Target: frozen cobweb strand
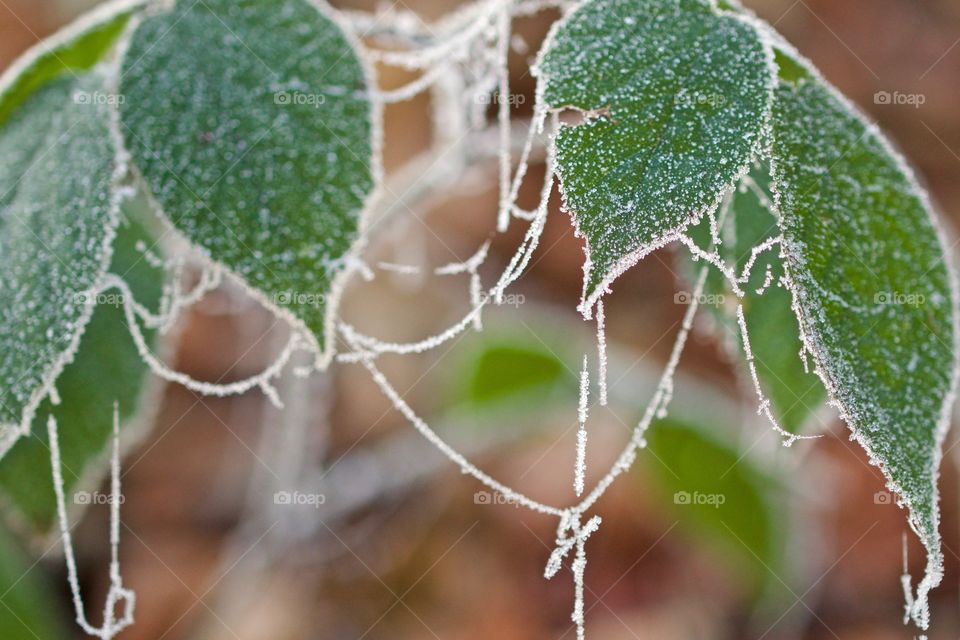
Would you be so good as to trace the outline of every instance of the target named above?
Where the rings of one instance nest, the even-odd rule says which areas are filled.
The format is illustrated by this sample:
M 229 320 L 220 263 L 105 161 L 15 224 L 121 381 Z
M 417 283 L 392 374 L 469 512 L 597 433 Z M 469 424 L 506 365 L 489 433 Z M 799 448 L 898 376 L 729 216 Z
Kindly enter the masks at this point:
M 584 490 L 586 466 L 586 452 L 587 440 L 586 423 L 588 415 L 589 383 L 588 357 L 584 354 L 580 378 L 578 413 L 578 425 L 575 467 L 574 488 L 576 496 L 581 496 Z
M 606 344 L 605 311 L 602 298 L 597 305 L 597 315 L 596 319 L 597 325 L 598 374 L 599 402 L 601 406 L 606 406 L 608 401 L 607 394 L 607 349 Z
M 538 502 L 497 481 L 471 463 L 442 439 L 429 425 L 418 416 L 400 395 L 375 364 L 372 356 L 367 354 L 358 360 L 368 371 L 377 385 L 398 411 L 435 447 L 459 467 L 463 473 L 473 476 L 491 489 L 500 493 L 507 500 L 526 507 L 536 512 L 549 515 L 560 516 L 563 510 Z M 344 338 L 352 348 L 357 349 L 360 345 L 352 344 L 350 336 L 344 332 Z
M 95 627 L 87 620 L 79 583 L 77 566 L 66 508 L 57 423 L 52 414 L 48 419 L 48 431 L 53 483 L 56 497 L 56 504 L 70 588 L 78 624 L 88 635 L 106 640 L 111 640 L 134 622 L 135 592 L 123 587 L 119 558 L 121 488 L 119 450 L 119 417 L 118 408 L 115 404 L 113 416 L 113 443 L 111 459 L 110 536 L 111 558 L 109 568 L 110 585 L 103 609 L 103 623 L 101 627 Z M 122 600 L 125 604 L 123 616 L 118 620 L 116 616 L 116 605 Z
M 584 592 L 586 561 L 586 543 L 590 536 L 597 531 L 602 521 L 599 516 L 593 516 L 584 525 L 580 524 L 581 512 L 573 508 L 562 513 L 557 532 L 556 545 L 545 567 L 544 575 L 545 579 L 552 579 L 562 567 L 565 558 L 574 550 L 574 559 L 571 567 L 573 576 L 575 597 L 571 619 L 576 626 L 578 640 L 585 640 Z
M 512 18 L 506 5 L 497 14 L 497 32 L 498 50 L 497 55 L 498 93 L 499 160 L 499 178 L 500 196 L 497 226 L 497 232 L 502 233 L 507 231 L 513 208 L 512 198 L 511 169 L 512 164 L 510 151 L 511 147 L 510 112 L 511 108 L 508 60 L 510 47 L 511 25 Z
M 251 389 L 258 388 L 278 407 L 282 407 L 282 403 L 271 382 L 281 374 L 295 352 L 308 348 L 305 340 L 298 331 L 293 332 L 286 346 L 270 365 L 257 374 L 241 380 L 226 384 L 222 384 L 199 381 L 186 374 L 172 369 L 162 362 L 153 353 L 140 327 L 138 309 L 142 307 L 136 303 L 128 286 L 123 280 L 115 276 L 108 276 L 105 288 L 118 288 L 124 296 L 124 310 L 128 330 L 142 359 L 156 375 L 168 381 L 176 383 L 204 395 L 222 397 L 242 394 Z
M 655 417 L 663 416 L 670 400 L 674 374 L 692 328 L 694 319 L 697 312 L 708 272 L 708 266 L 700 268 L 691 302 L 686 311 L 672 349 L 670 357 L 662 373 L 652 398 L 639 422 L 635 428 L 630 441 L 623 450 L 610 470 L 587 495 L 576 508 L 579 513 L 583 513 L 594 505 L 614 481 L 619 476 L 630 469 L 636 459 L 638 449 L 645 446 L 644 435 Z
M 764 393 L 759 378 L 756 367 L 755 358 L 750 341 L 742 303 L 737 304 L 737 320 L 739 326 L 744 355 L 758 400 L 758 414 L 762 414 L 770 423 L 774 429 L 783 439 L 783 446 L 789 447 L 798 440 L 813 439 L 819 438 L 819 435 L 804 436 L 791 433 L 783 429 L 771 410 L 771 403 Z

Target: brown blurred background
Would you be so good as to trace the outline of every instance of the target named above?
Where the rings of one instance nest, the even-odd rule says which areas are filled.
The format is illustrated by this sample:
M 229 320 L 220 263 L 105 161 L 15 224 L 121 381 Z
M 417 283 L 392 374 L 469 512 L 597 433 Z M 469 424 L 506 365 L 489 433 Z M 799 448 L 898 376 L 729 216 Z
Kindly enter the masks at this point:
M 325 379 L 286 380 L 281 390 L 298 398 L 287 406 L 303 420 L 273 410 L 258 392 L 228 399 L 204 398 L 170 385 L 152 431 L 125 462 L 122 558 L 126 584 L 137 593 L 137 624 L 122 635 L 123 640 L 413 638 L 525 640 L 571 638 L 572 584 L 565 573 L 548 582 L 541 575 L 555 535 L 555 521 L 506 505 L 475 504 L 481 487 L 420 441 L 360 368 L 343 365 Z M 915 633 L 901 624 L 901 540 L 907 528 L 903 512 L 874 498 L 884 482 L 840 423 L 824 412 L 824 438 L 782 450 L 769 429 L 752 419 L 729 425 L 734 439 L 781 476 L 792 515 L 786 553 L 793 577 L 773 580 L 776 597 L 757 598 L 742 570 L 743 557 L 687 531 L 648 486 L 644 468 L 620 480 L 597 507 L 605 523 L 589 544 L 586 603 L 589 636 L 603 640 L 910 638 Z M 892 137 L 928 184 L 954 239 L 960 215 L 960 4 L 953 0 L 754 0 L 746 4 L 775 26 Z M 650 377 L 665 360 L 683 309 L 672 303 L 677 271 L 669 252 L 650 258 L 619 282 L 607 308 L 609 338 L 628 367 L 610 370 L 623 398 L 637 397 L 637 404 L 616 403 L 592 418 L 589 479 L 596 480 L 618 451 L 652 389 Z M 508 415 L 444 433 L 494 475 L 546 502 L 569 503 L 576 419 L 574 406 L 545 404 L 528 425 Z M 496 166 L 477 166 L 448 194 L 417 206 L 370 250 L 382 260 L 438 265 L 468 258 L 490 235 L 496 211 Z M 283 343 L 283 330 L 254 303 L 229 290 L 214 293 L 186 318 L 175 365 L 199 379 L 228 381 L 259 371 Z M 526 302 L 516 313 L 499 312 L 488 318 L 488 330 L 509 331 L 535 342 L 545 330 L 577 349 L 591 346 L 593 326 L 578 321 L 574 308 L 580 291 L 582 252 L 565 216 L 554 211 L 532 271 L 516 285 Z M 433 333 L 461 317 L 467 305 L 465 280 L 387 276 L 350 288 L 342 315 L 367 333 L 407 341 Z M 387 373 L 412 406 L 434 424 L 456 423 L 444 402 L 467 338 L 424 358 L 386 362 Z M 946 579 L 933 596 L 933 639 L 960 635 L 960 576 L 955 435 L 949 435 L 941 482 Z M 0 66 L 95 3 L 91 0 L 0 0 Z M 387 110 L 385 164 L 393 172 L 431 143 L 428 96 Z M 736 407 L 754 407 L 715 340 L 698 331 L 680 368 L 687 379 L 713 386 Z M 100 603 L 106 586 L 105 513 L 90 512 L 77 535 L 82 574 L 90 602 Z M 270 487 L 316 486 L 330 498 L 318 509 L 292 515 L 273 509 Z M 534 83 L 522 64 L 532 58 L 551 17 L 535 16 L 516 25 L 532 47 L 527 55 L 515 54 L 513 85 L 531 97 Z M 522 235 L 516 228 L 494 242 L 487 282 L 504 267 Z M 455 0 L 407 0 L 396 3 L 433 20 L 457 6 Z M 874 94 L 884 92 L 923 95 L 920 106 L 878 104 Z M 61 578 L 61 561 L 53 547 L 40 566 Z M 397 87 L 412 76 L 383 69 L 382 86 Z M 922 553 L 910 535 L 909 553 L 914 577 L 920 572 Z M 691 401 L 713 418 L 708 397 L 696 395 Z M 357 2 L 350 7 L 372 9 L 393 3 Z M 535 202 L 536 184 L 522 197 Z M 63 614 L 71 618 L 64 588 Z

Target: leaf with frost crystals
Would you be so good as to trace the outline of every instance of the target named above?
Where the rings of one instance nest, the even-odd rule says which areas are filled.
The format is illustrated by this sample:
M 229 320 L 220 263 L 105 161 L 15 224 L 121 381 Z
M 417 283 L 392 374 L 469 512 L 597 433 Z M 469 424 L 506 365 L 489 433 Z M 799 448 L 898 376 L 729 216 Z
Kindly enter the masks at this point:
M 377 178 L 375 148 L 377 105 L 371 101 L 366 71 L 351 41 L 325 11 L 304 0 L 183 0 L 171 10 L 148 17 L 135 30 L 123 63 L 121 88 L 126 100 L 120 106 L 122 134 L 135 162 L 156 199 L 175 228 L 250 285 L 264 301 L 309 329 L 328 360 L 333 347 L 330 333 L 339 287 L 334 283 L 360 233 L 360 216 Z
M 137 7 L 143 3 L 138 0 L 120 0 L 109 3 L 85 16 L 50 38 L 42 41 L 5 71 L 0 81 L 0 125 L 4 123 L 16 107 L 22 103 L 35 91 L 49 81 L 59 76 L 89 70 L 101 60 L 113 48 Z
M 538 71 L 542 84 L 542 99 L 549 110 L 574 109 L 583 113 L 586 121 L 575 126 L 563 125 L 555 139 L 557 165 L 566 207 L 571 211 L 579 234 L 586 238 L 587 259 L 581 309 L 586 315 L 611 282 L 640 258 L 673 237 L 705 211 L 715 206 L 722 194 L 747 167 L 760 142 L 762 128 L 769 115 L 775 73 L 770 52 L 754 28 L 735 14 L 716 10 L 708 0 L 588 0 L 557 25 L 544 48 Z
M 59 437 L 64 476 L 64 489 L 73 510 L 86 504 L 74 490 L 94 490 L 106 469 L 107 452 L 113 436 L 113 406 L 117 402 L 122 428 L 138 427 L 142 409 L 140 400 L 148 378 L 148 369 L 129 334 L 122 305 L 126 302 L 118 291 L 111 290 L 100 295 L 92 317 L 84 332 L 75 358 L 56 380 L 61 403 L 56 407 L 48 400 L 41 404 L 33 421 L 33 437 L 18 440 L 0 464 L 0 489 L 9 499 L 18 519 L 26 521 L 30 529 L 43 533 L 49 530 L 56 518 L 56 502 L 52 479 L 46 422 L 52 412 L 61 428 Z M 152 266 L 137 247 L 139 242 L 150 248 L 155 242 L 154 238 L 137 220 L 128 202 L 124 208 L 127 213 L 118 229 L 110 271 L 127 282 L 137 302 L 153 310 L 159 304 L 164 273 Z M 147 340 L 156 333 L 149 330 Z
M 78 100 L 78 96 L 106 96 L 103 77 L 93 71 L 80 79 L 65 77 L 50 81 L 17 107 L 0 131 L 0 229 L 0 378 L 0 424 L 4 425 L 0 453 L 5 453 L 14 440 L 29 427 L 35 409 L 73 351 L 93 311 L 88 301 L 106 269 L 117 222 L 113 184 L 116 151 L 106 103 L 100 100 Z
M 773 186 L 782 219 L 785 264 L 793 283 L 794 301 L 818 372 L 857 439 L 883 471 L 889 486 L 909 509 L 909 522 L 928 550 L 927 570 L 910 614 L 922 628 L 928 626 L 927 593 L 943 577 L 936 478 L 955 382 L 956 369 L 955 322 L 956 297 L 941 238 L 925 197 L 904 164 L 874 126 L 868 124 L 826 84 L 810 76 L 778 85 L 773 121 Z
M 742 301 L 754 362 L 761 387 L 780 426 L 790 433 L 801 433 L 806 422 L 822 406 L 826 393 L 819 379 L 804 367 L 801 357 L 802 346 L 797 319 L 792 309 L 792 294 L 779 282 L 784 273 L 779 247 L 775 246 L 758 255 L 751 269 L 748 282 L 739 284 L 745 295 Z M 739 276 L 747 265 L 755 248 L 780 234 L 777 214 L 768 208 L 772 202 L 766 168 L 754 168 L 732 195 L 728 212 L 719 230 L 721 243 L 716 250 Z M 739 359 L 744 357 L 739 325 L 736 316 L 736 297 L 720 272 L 711 266 L 704 294 L 715 296 L 705 300 L 706 306 L 723 326 L 726 341 Z M 691 236 L 703 250 L 710 251 L 710 220 L 705 219 L 690 230 Z M 691 263 L 696 268 L 703 261 Z

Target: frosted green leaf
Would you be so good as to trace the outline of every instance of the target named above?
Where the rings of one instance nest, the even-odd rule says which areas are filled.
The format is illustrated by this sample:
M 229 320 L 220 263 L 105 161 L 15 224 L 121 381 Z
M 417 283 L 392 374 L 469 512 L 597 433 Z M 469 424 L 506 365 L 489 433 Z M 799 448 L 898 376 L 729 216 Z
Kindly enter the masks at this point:
M 792 294 L 779 282 L 784 274 L 779 248 L 775 246 L 758 255 L 751 269 L 749 281 L 739 284 L 745 295 L 742 301 L 755 366 L 762 389 L 780 426 L 792 433 L 800 433 L 805 423 L 825 400 L 826 392 L 811 368 L 806 370 L 801 357 L 802 347 L 797 319 L 792 309 Z M 716 249 L 725 262 L 741 274 L 751 258 L 754 248 L 780 234 L 777 214 L 769 209 L 774 197 L 770 194 L 768 170 L 758 168 L 753 170 L 732 195 L 729 210 L 719 230 L 721 243 Z M 705 290 L 704 306 L 713 313 L 725 332 L 725 342 L 733 346 L 737 359 L 744 355 L 736 311 L 736 296 L 719 270 L 711 268 Z M 691 229 L 691 235 L 702 249 L 710 250 L 709 220 L 704 220 Z M 747 362 L 741 362 L 745 375 Z
M 122 68 L 121 91 L 126 100 L 120 106 L 122 134 L 140 172 L 174 228 L 250 285 L 264 302 L 307 328 L 330 357 L 333 310 L 339 290 L 335 281 L 360 233 L 360 213 L 374 188 L 377 105 L 371 101 L 366 71 L 351 41 L 325 11 L 304 0 L 184 0 L 171 9 L 143 20 L 134 32 Z
M 143 4 L 140 0 L 122 0 L 110 3 L 88 14 L 62 31 L 38 44 L 5 71 L 0 82 L 0 126 L 4 123 L 16 107 L 22 103 L 35 91 L 49 81 L 62 75 L 71 75 L 90 69 L 111 50 L 126 27 L 135 8 Z
M 81 97 L 106 96 L 102 75 L 93 72 L 81 78 L 59 77 L 40 88 L 11 114 L 0 135 L 0 228 L 0 367 L 0 424 L 4 425 L 0 452 L 5 452 L 16 438 L 28 429 L 36 408 L 74 350 L 92 311 L 89 301 L 108 263 L 117 220 L 113 184 L 116 149 L 109 129 L 107 101 Z
M 57 517 L 46 425 L 47 418 L 52 412 L 60 426 L 60 442 L 65 490 L 70 509 L 91 503 L 81 491 L 95 490 L 100 475 L 104 470 L 112 435 L 114 402 L 118 405 L 121 424 L 125 427 L 143 412 L 141 402 L 148 371 L 129 333 L 122 305 L 126 302 L 118 291 L 110 290 L 98 296 L 93 316 L 84 333 L 74 361 L 66 367 L 56 382 L 61 403 L 56 407 L 48 400 L 41 404 L 35 417 L 31 437 L 18 440 L 0 464 L 0 489 L 15 508 L 15 517 L 39 533 L 48 531 Z M 152 237 L 134 218 L 128 216 L 119 226 L 110 271 L 127 282 L 137 302 L 155 309 L 161 294 L 164 273 L 151 266 L 137 247 L 142 242 L 147 248 L 154 244 Z M 145 332 L 150 341 L 154 332 Z
M 723 192 L 744 172 L 759 145 L 763 126 L 769 115 L 774 72 L 771 54 L 754 28 L 736 15 L 716 9 L 708 0 L 589 0 L 560 22 L 548 41 L 538 67 L 544 104 L 551 110 L 573 109 L 583 115 L 583 123 L 562 126 L 555 139 L 557 165 L 566 207 L 571 212 L 578 234 L 586 238 L 586 260 L 582 310 L 586 315 L 615 278 L 648 253 L 673 238 L 706 211 L 716 205 Z
M 909 522 L 928 549 L 928 569 L 909 612 L 921 627 L 928 626 L 927 591 L 938 584 L 942 575 L 936 479 L 955 381 L 955 316 L 956 300 L 941 238 L 924 195 L 901 160 L 874 126 L 868 124 L 826 84 L 809 76 L 778 86 L 773 121 L 773 179 L 778 208 L 782 213 L 783 251 L 806 341 L 820 375 L 855 436 L 886 476 L 890 488 L 909 510 Z

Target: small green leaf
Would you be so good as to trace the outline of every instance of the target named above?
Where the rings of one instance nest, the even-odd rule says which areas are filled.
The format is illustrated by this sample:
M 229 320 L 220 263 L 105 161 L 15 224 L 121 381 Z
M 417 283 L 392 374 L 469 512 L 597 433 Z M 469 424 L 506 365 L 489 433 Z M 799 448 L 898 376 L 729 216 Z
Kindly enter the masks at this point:
M 573 109 L 584 114 L 584 123 L 562 126 L 555 139 L 558 174 L 562 183 L 565 207 L 572 212 L 578 234 L 586 238 L 587 259 L 581 312 L 588 313 L 613 280 L 646 254 L 671 239 L 718 202 L 724 192 L 746 168 L 758 149 L 764 124 L 768 117 L 775 74 L 771 53 L 753 27 L 734 14 L 718 10 L 707 0 L 588 0 L 560 22 L 549 39 L 538 67 L 545 106 L 554 110 Z
M 66 624 L 64 612 L 59 611 L 56 604 L 59 600 L 57 592 L 53 589 L 39 564 L 31 563 L 24 551 L 6 530 L 0 529 L 0 637 L 11 640 L 62 640 L 73 636 Z
M 148 370 L 130 336 L 122 306 L 126 302 L 118 291 L 112 290 L 100 295 L 92 318 L 85 331 L 74 361 L 66 367 L 56 382 L 61 403 L 54 407 L 48 399 L 40 407 L 35 418 L 31 437 L 18 440 L 0 465 L 0 489 L 14 505 L 18 517 L 39 533 L 47 532 L 56 518 L 56 504 L 52 481 L 46 422 L 51 412 L 59 423 L 65 492 L 74 507 L 89 504 L 74 489 L 93 489 L 105 462 L 112 435 L 114 402 L 118 404 L 121 423 L 125 424 L 139 414 Z M 156 308 L 162 291 L 163 273 L 149 264 L 138 249 L 138 242 L 150 247 L 154 244 L 152 237 L 133 217 L 127 216 L 119 229 L 110 271 L 127 282 L 137 302 L 151 308 Z M 153 335 L 153 331 L 144 333 L 149 341 Z
M 738 558 L 733 567 L 746 571 L 747 577 L 758 589 L 767 585 L 771 578 L 782 570 L 784 512 L 777 509 L 776 484 L 740 454 L 736 446 L 725 443 L 716 436 L 716 428 L 700 428 L 688 423 L 667 419 L 656 422 L 647 434 L 649 459 L 647 465 L 661 493 L 672 505 L 670 512 L 686 530 L 704 537 Z
M 81 78 L 59 77 L 40 88 L 13 112 L 0 133 L 0 229 L 0 326 L 5 327 L 0 337 L 0 424 L 4 425 L 0 454 L 30 426 L 35 409 L 73 352 L 92 312 L 91 294 L 97 287 L 110 259 L 110 247 L 118 220 L 113 183 L 116 167 L 114 138 L 110 132 L 107 103 L 94 96 L 107 96 L 102 75 L 92 71 Z
M 876 129 L 864 121 L 833 89 L 816 79 L 802 77 L 794 83 L 782 82 L 777 90 L 773 124 L 773 187 L 782 217 L 783 251 L 805 334 L 819 374 L 858 441 L 882 469 L 891 488 L 909 509 L 910 523 L 928 549 L 927 572 L 911 614 L 922 628 L 928 623 L 926 592 L 941 581 L 942 571 L 936 479 L 956 371 L 956 299 L 942 241 L 925 198 L 906 167 Z
M 156 199 L 174 227 L 256 290 L 263 301 L 307 327 L 328 359 L 333 346 L 330 333 L 338 288 L 333 285 L 360 233 L 360 214 L 375 186 L 377 105 L 371 101 L 367 74 L 354 45 L 324 8 L 303 0 L 183 0 L 171 10 L 147 17 L 135 30 L 123 63 L 121 87 L 125 100 L 120 106 L 122 134 L 135 162 Z
M 5 71 L 0 81 L 0 125 L 4 124 L 14 110 L 35 91 L 54 78 L 68 74 L 73 75 L 90 69 L 106 56 L 123 32 L 134 11 L 142 2 L 113 3 L 102 9 L 94 11 L 49 39 L 44 40 Z

